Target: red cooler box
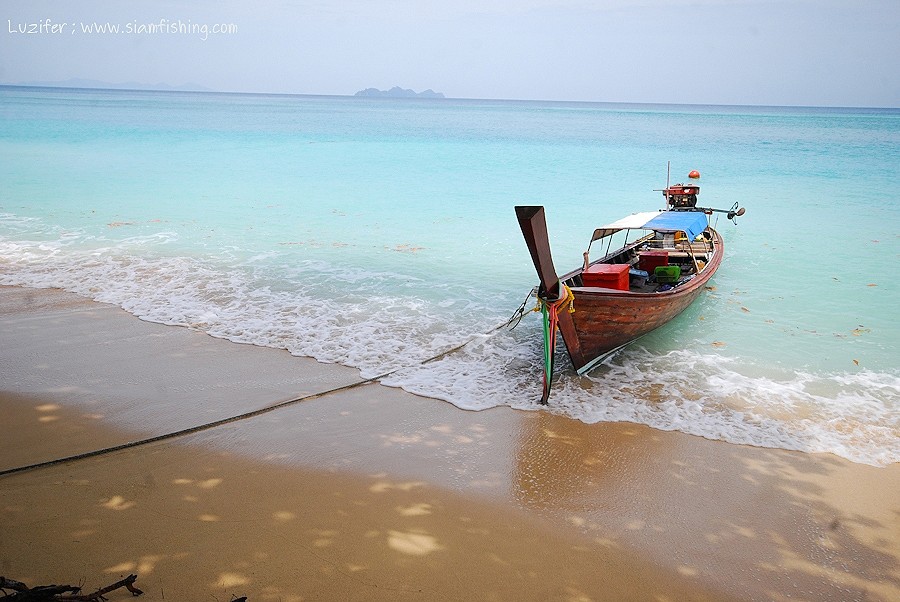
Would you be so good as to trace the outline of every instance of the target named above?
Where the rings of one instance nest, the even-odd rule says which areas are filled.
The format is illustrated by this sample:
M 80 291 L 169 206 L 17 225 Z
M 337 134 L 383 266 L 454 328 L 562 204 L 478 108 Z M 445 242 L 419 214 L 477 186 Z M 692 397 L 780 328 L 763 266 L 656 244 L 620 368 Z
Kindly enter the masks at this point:
M 629 272 L 630 266 L 627 264 L 596 264 L 590 266 L 582 272 L 583 285 L 587 287 L 599 287 L 616 289 L 625 291 L 629 290 Z
M 640 253 L 639 258 L 639 269 L 648 272 L 648 274 L 653 274 L 656 267 L 668 265 L 668 251 L 656 251 L 645 251 Z

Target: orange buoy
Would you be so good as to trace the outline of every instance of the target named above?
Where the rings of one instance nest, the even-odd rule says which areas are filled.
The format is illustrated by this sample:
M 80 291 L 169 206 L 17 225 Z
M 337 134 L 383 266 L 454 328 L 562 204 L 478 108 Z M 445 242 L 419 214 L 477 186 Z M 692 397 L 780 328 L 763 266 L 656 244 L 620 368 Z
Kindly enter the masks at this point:
M 699 179 L 700 175 L 699 171 L 695 170 L 691 170 L 689 174 L 689 178 L 694 179 Z

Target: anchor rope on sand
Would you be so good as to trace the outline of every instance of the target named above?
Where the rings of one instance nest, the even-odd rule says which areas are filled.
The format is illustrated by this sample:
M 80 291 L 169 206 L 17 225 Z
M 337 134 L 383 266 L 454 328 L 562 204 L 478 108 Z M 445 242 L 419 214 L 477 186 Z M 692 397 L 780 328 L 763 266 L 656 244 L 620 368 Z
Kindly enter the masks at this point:
M 365 378 L 358 382 L 340 386 L 325 391 L 303 395 L 254 410 L 203 424 L 139 440 L 60 458 L 7 469 L 0 470 L 0 477 L 71 462 L 79 461 L 188 435 L 208 430 L 231 423 L 255 417 L 299 403 L 372 384 L 384 379 L 402 370 L 434 362 L 460 350 L 475 340 L 489 336 L 510 325 L 517 317 L 516 326 L 521 319 L 520 312 L 524 314 L 524 308 L 532 293 L 530 292 L 522 306 L 510 319 L 483 333 L 472 335 L 466 340 L 433 356 L 413 364 L 398 367 L 376 376 Z

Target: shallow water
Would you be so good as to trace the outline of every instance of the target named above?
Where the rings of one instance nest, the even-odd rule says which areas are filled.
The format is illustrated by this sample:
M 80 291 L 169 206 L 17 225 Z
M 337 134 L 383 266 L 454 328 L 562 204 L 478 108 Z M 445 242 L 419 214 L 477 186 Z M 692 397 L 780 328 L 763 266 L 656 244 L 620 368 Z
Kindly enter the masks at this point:
M 529 314 L 516 330 L 492 330 L 511 315 L 537 280 L 512 210 L 515 204 L 545 204 L 557 268 L 563 272 L 577 266 L 594 227 L 635 211 L 659 209 L 668 160 L 674 182 L 696 167 L 702 174 L 701 204 L 727 208 L 737 200 L 748 210 L 737 226 L 720 217 L 716 225 L 725 238 L 726 258 L 710 289 L 684 314 L 579 378 L 562 359 L 549 409 L 587 422 L 625 420 L 739 443 L 823 452 L 877 465 L 900 461 L 900 378 L 894 265 L 900 253 L 899 210 L 893 196 L 900 171 L 900 110 L 720 107 L 354 98 L 0 88 L 0 284 L 62 288 L 122 307 L 144 319 L 192 327 L 232 340 L 285 348 L 296 354 L 357 367 L 368 377 L 394 371 L 383 382 L 475 410 L 499 405 L 538 410 L 541 338 L 537 316 Z M 437 361 L 420 363 L 467 340 L 466 347 Z

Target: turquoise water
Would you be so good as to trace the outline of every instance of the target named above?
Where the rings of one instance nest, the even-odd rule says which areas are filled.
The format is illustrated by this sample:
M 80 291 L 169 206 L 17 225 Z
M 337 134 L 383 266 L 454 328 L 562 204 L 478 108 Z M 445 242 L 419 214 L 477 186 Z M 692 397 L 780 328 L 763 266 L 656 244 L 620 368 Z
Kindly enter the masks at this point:
M 475 410 L 501 405 L 538 410 L 541 338 L 537 316 L 531 313 L 517 329 L 489 332 L 513 313 L 537 280 L 512 210 L 515 204 L 545 204 L 557 269 L 577 267 L 594 227 L 636 211 L 660 209 L 669 160 L 673 183 L 698 168 L 704 205 L 728 207 L 737 200 L 748 210 L 737 226 L 720 217 L 717 226 L 726 241 L 726 259 L 709 290 L 683 315 L 580 378 L 561 360 L 549 410 L 589 422 L 626 420 L 733 442 L 836 454 L 875 466 L 900 461 L 900 389 L 897 260 L 900 255 L 900 211 L 895 193 L 900 177 L 900 110 L 718 107 L 454 100 L 420 100 L 45 89 L 0 87 L 0 284 L 63 288 L 97 300 L 113 303 L 147 320 L 187 326 L 232 340 L 282 348 L 296 354 L 357 367 L 368 377 L 399 369 L 382 382 Z M 436 362 L 420 362 L 467 340 L 466 347 Z

